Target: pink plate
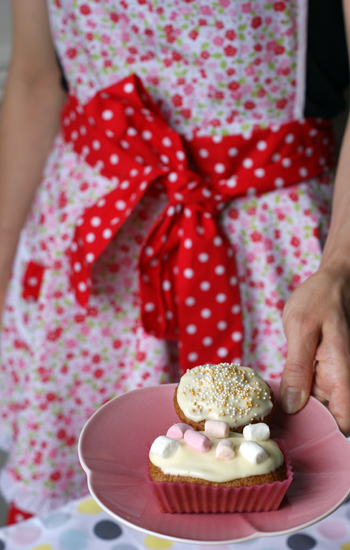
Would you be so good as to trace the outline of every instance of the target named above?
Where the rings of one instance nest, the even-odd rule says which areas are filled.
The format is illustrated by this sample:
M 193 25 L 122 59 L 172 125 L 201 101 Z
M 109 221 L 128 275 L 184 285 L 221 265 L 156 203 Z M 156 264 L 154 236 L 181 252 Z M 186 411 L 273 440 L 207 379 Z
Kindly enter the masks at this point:
M 171 425 L 179 421 L 173 407 L 174 384 L 135 390 L 113 399 L 98 410 L 85 425 L 79 441 L 79 455 L 81 463 L 87 475 L 90 492 L 101 507 L 118 521 L 145 533 L 171 540 L 185 543 L 217 545 L 248 541 L 257 538 L 291 533 L 311 525 L 327 516 L 337 509 L 347 497 L 350 491 L 350 444 L 340 432 L 333 418 L 323 405 L 311 397 L 304 409 L 292 416 L 283 413 L 278 400 L 279 386 L 276 382 L 268 381 L 276 397 L 276 408 L 271 426 L 271 433 L 273 437 L 285 440 L 289 450 L 294 476 L 293 481 L 278 511 L 254 513 L 210 514 L 161 514 L 145 479 L 145 450 L 147 445 L 160 435 L 164 435 Z

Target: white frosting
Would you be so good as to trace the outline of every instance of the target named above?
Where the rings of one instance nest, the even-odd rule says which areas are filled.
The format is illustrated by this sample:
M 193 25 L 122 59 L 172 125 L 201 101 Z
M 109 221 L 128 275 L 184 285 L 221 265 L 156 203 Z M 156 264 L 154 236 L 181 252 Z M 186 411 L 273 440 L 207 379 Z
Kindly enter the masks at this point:
M 253 420 L 262 420 L 271 412 L 273 405 L 271 399 L 269 387 L 253 369 L 233 364 L 224 363 L 217 365 L 206 365 L 193 368 L 181 377 L 177 392 L 177 402 L 186 417 L 194 421 L 209 420 L 222 420 L 227 422 L 231 428 L 237 427 L 248 424 Z
M 268 474 L 280 466 L 284 461 L 283 455 L 276 443 L 271 440 L 259 442 L 260 444 L 269 454 L 268 458 L 259 464 L 253 464 L 246 459 L 240 452 L 240 445 L 247 440 L 240 434 L 232 433 L 228 439 L 232 441 L 236 455 L 231 460 L 221 461 L 216 458 L 216 448 L 222 439 L 215 439 L 211 438 L 211 449 L 205 453 L 200 453 L 192 449 L 185 444 L 184 440 L 179 441 L 179 447 L 175 454 L 167 459 L 158 457 L 150 451 L 149 456 L 152 463 L 161 469 L 164 474 L 197 478 L 215 482 L 224 482 L 254 475 L 259 475 Z

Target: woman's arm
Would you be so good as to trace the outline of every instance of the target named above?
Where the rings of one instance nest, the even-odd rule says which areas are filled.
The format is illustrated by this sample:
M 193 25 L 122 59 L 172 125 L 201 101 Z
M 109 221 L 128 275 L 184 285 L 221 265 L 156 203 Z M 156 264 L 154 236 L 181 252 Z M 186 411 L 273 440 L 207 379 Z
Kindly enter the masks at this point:
M 336 175 L 331 225 L 319 270 L 299 287 L 287 301 L 283 316 L 284 328 L 288 343 L 288 354 L 281 383 L 282 404 L 286 412 L 294 413 L 304 406 L 311 392 L 322 401 L 329 402 L 329 408 L 341 429 L 346 435 L 350 435 L 350 118 L 343 139 Z M 350 0 L 343 0 L 348 42 L 350 45 Z
M 12 0 L 14 34 L 13 53 L 1 111 L 0 132 L 0 318 L 3 305 L 4 297 L 19 236 L 29 210 L 35 190 L 40 180 L 42 169 L 54 137 L 59 127 L 59 115 L 64 99 L 64 93 L 60 86 L 60 73 L 51 37 L 46 4 L 46 0 Z

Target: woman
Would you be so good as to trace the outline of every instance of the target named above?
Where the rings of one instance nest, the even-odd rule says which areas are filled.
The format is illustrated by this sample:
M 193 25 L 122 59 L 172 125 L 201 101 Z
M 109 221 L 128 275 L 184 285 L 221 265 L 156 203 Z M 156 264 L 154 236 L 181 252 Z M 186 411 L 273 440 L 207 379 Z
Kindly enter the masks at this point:
M 266 377 L 281 378 L 281 398 L 287 413 L 302 409 L 311 393 L 328 404 L 342 432 L 350 435 L 349 288 L 349 168 L 350 130 L 346 131 L 337 171 L 332 222 L 320 265 L 320 252 L 327 225 L 332 187 L 329 125 L 309 118 L 305 120 L 305 77 L 306 1 L 295 12 L 284 2 L 246 2 L 222 0 L 219 5 L 182 1 L 167 6 L 142 0 L 119 3 L 80 0 L 73 5 L 63 0 L 13 0 L 14 50 L 2 111 L 0 161 L 0 306 L 3 310 L 1 393 L 2 441 L 12 451 L 1 481 L 2 491 L 14 506 L 32 514 L 45 512 L 86 491 L 85 478 L 75 455 L 78 433 L 93 411 L 112 396 L 130 389 L 172 380 L 179 372 L 174 341 L 178 339 L 181 368 L 202 362 L 240 359 Z M 57 54 L 68 82 L 69 98 L 64 109 L 61 130 L 59 118 L 65 100 Z M 345 20 L 350 22 L 350 2 L 344 1 Z M 13 277 L 6 292 L 12 265 Z

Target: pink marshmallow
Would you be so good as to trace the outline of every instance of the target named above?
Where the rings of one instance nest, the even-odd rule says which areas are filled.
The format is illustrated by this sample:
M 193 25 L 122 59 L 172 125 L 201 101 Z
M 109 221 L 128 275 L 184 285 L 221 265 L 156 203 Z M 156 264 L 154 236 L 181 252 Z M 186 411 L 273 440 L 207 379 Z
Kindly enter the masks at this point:
M 184 435 L 184 440 L 187 445 L 198 452 L 202 452 L 203 453 L 209 451 L 211 447 L 211 443 L 208 437 L 201 433 L 194 430 L 187 430 Z
M 228 437 L 229 433 L 229 427 L 228 423 L 224 421 L 214 420 L 207 420 L 205 423 L 205 433 L 208 437 L 221 439 L 226 438 Z
M 178 441 L 184 438 L 184 435 L 187 430 L 193 430 L 193 428 L 187 424 L 183 423 L 177 423 L 170 427 L 167 432 L 166 436 L 170 438 Z
M 218 444 L 216 448 L 216 458 L 219 460 L 226 461 L 230 460 L 235 457 L 235 452 L 233 444 L 231 440 L 227 439 L 222 439 Z

